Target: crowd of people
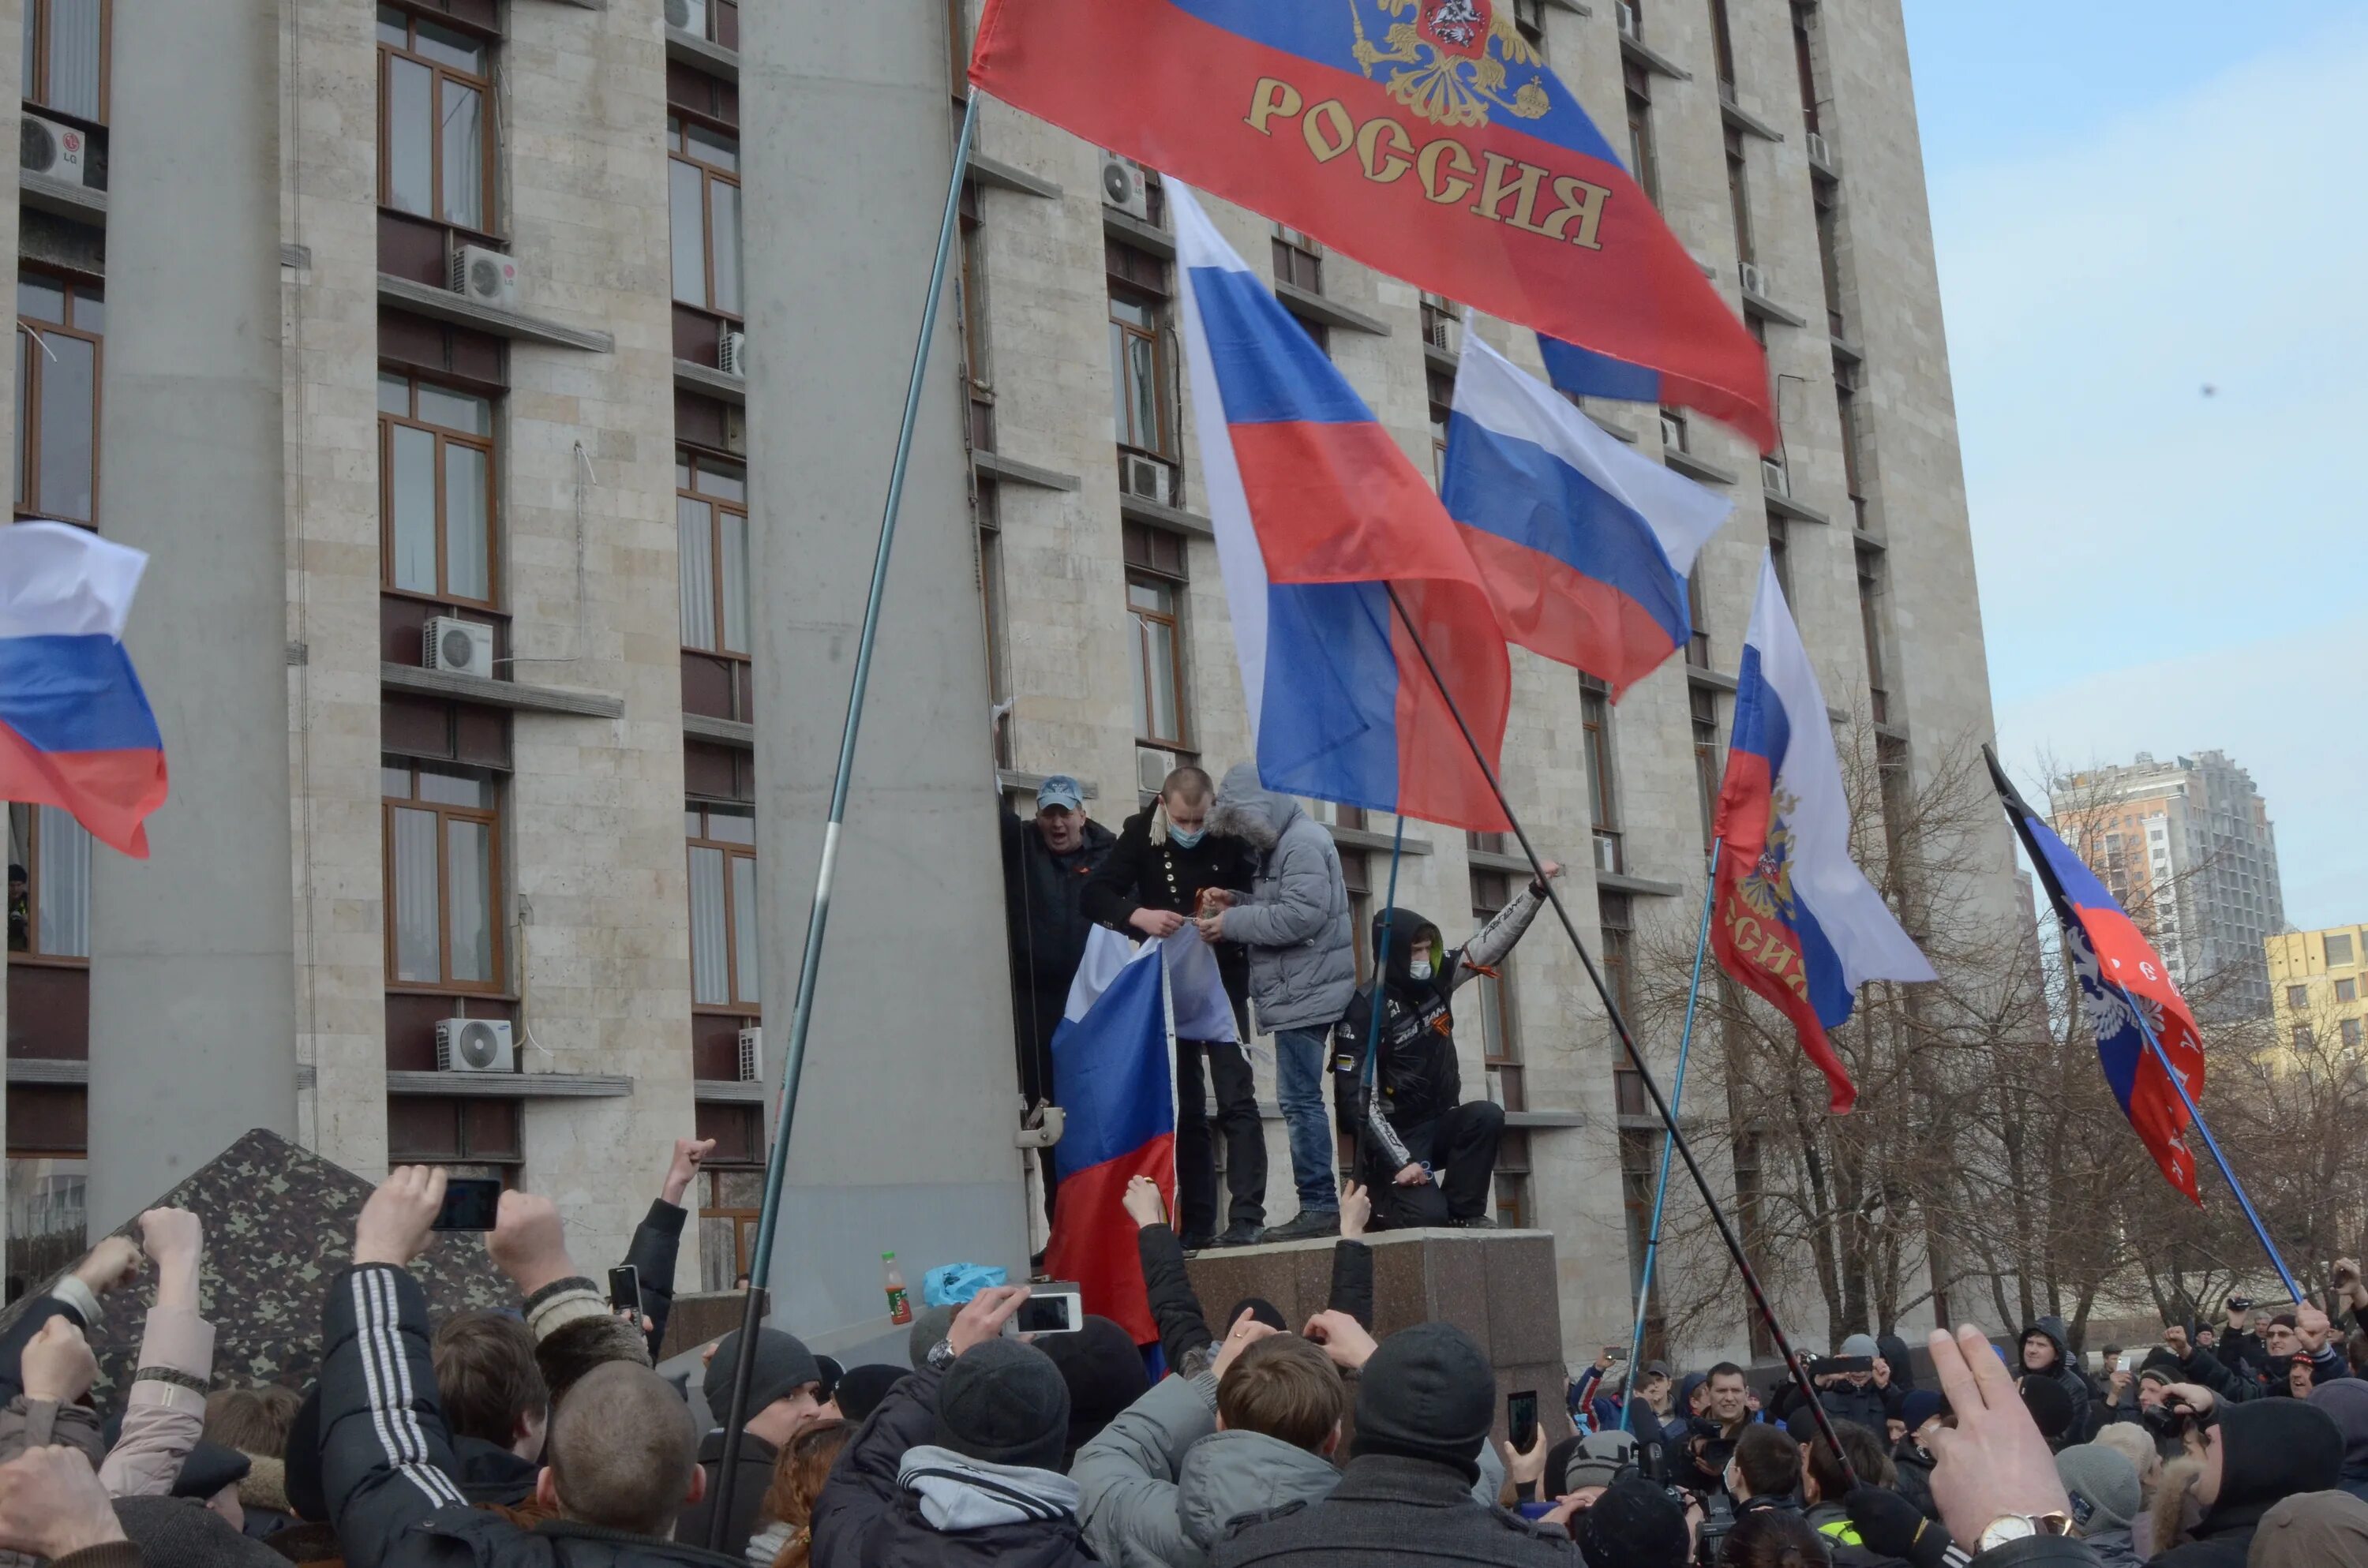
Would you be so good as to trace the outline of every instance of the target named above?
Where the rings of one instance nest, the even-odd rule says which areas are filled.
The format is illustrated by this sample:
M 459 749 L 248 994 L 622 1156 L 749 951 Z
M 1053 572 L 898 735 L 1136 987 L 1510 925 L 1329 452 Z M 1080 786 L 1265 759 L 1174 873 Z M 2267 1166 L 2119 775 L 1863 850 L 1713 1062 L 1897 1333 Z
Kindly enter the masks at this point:
M 1021 1098 L 1034 1116 L 1053 1100 L 1052 1045 L 1091 930 L 1097 924 L 1137 938 L 1171 937 L 1191 924 L 1212 948 L 1235 1020 L 1236 1040 L 1177 1042 L 1178 1214 L 1188 1249 L 1338 1235 L 1342 1221 L 1335 1174 L 1335 1124 L 1325 1109 L 1323 1085 L 1330 1077 L 1339 1131 L 1354 1140 L 1361 1181 L 1380 1197 L 1374 1225 L 1486 1228 L 1503 1111 L 1490 1100 L 1463 1098 L 1453 1034 L 1455 993 L 1502 960 L 1529 928 L 1546 895 L 1535 880 L 1462 946 L 1450 949 L 1437 926 L 1410 909 L 1386 908 L 1373 916 L 1370 951 L 1383 962 L 1374 982 L 1360 988 L 1349 896 L 1332 835 L 1289 797 L 1262 788 L 1253 764 L 1238 765 L 1217 785 L 1198 767 L 1172 770 L 1154 802 L 1129 817 L 1117 835 L 1092 820 L 1077 779 L 1055 775 L 1039 787 L 1032 823 L 1007 810 L 1002 824 Z M 1258 1028 L 1273 1037 L 1277 1102 L 1286 1127 L 1297 1211 L 1284 1225 L 1266 1227 L 1267 1156 L 1248 1055 L 1253 1005 Z M 1229 1201 L 1219 1222 L 1214 1137 L 1224 1138 Z M 1053 1211 L 1051 1162 L 1044 1164 L 1046 1213 Z
M 376 1187 L 355 1223 L 350 1264 L 324 1281 L 314 1355 L 309 1387 L 245 1386 L 212 1361 L 212 1329 L 199 1312 L 200 1222 L 184 1210 L 154 1210 L 46 1289 L 0 1339 L 0 1554 L 73 1568 L 268 1568 L 290 1562 L 388 1568 L 1061 1568 L 1086 1562 L 1166 1568 L 1577 1564 L 1583 1568 L 1941 1568 L 2151 1563 L 2162 1568 L 2368 1567 L 2368 1332 L 2338 1338 L 2334 1316 L 2311 1302 L 2257 1318 L 2235 1302 L 2225 1326 L 2172 1325 L 2144 1353 L 2110 1348 L 2092 1377 L 2061 1324 L 2044 1319 L 1999 1345 L 1970 1327 L 1929 1335 L 1923 1374 L 1902 1340 L 1851 1335 L 1794 1380 L 1759 1385 L 1731 1361 L 1684 1377 L 1605 1353 L 1569 1382 L 1570 1434 L 1497 1444 L 1498 1374 L 1463 1330 L 1433 1321 L 1375 1335 L 1368 1187 L 1343 1189 L 1326 1309 L 1296 1324 L 1257 1299 L 1207 1318 L 1156 1186 L 1140 1178 L 1124 1194 L 1161 1344 L 1147 1357 L 1108 1319 L 1049 1335 L 1011 1332 L 1028 1287 L 996 1286 L 916 1314 L 903 1363 L 842 1366 L 773 1326 L 708 1346 L 702 1370 L 675 1381 L 657 1371 L 686 1187 L 705 1149 L 685 1142 L 630 1252 L 652 1290 L 624 1312 L 578 1267 L 550 1199 L 506 1192 L 485 1251 L 517 1295 L 514 1309 L 432 1316 L 411 1265 L 432 1244 L 445 1173 L 407 1166 Z M 129 1386 L 102 1411 L 89 1333 L 151 1266 L 154 1290 Z M 724 1412 L 745 1361 L 751 1390 L 736 1471 L 722 1474 L 723 1437 L 694 1412 Z M 2368 1328 L 2368 1286 L 2342 1262 L 2334 1312 Z

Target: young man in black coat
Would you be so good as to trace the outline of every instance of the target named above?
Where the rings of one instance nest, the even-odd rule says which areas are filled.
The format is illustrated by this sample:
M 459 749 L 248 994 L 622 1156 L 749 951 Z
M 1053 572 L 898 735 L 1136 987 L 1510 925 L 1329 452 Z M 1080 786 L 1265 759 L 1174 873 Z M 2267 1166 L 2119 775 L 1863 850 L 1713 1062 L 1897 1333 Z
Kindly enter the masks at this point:
M 1251 1244 L 1263 1234 L 1267 1153 L 1250 1064 L 1241 1041 L 1248 1039 L 1247 950 L 1238 943 L 1218 943 L 1214 955 L 1235 1020 L 1235 1042 L 1178 1040 L 1177 1063 L 1179 1118 L 1177 1140 L 1180 1233 L 1186 1247 Z M 1215 785 L 1201 768 L 1183 766 L 1168 774 L 1154 804 L 1130 817 L 1083 892 L 1082 908 L 1087 918 L 1135 937 L 1166 938 L 1196 915 L 1202 890 L 1247 887 L 1257 871 L 1257 858 L 1244 840 L 1206 831 Z M 1216 1125 L 1225 1138 L 1230 1206 L 1223 1233 L 1217 1233 L 1214 1151 L 1209 1119 L 1203 1117 L 1202 1053 L 1217 1096 Z

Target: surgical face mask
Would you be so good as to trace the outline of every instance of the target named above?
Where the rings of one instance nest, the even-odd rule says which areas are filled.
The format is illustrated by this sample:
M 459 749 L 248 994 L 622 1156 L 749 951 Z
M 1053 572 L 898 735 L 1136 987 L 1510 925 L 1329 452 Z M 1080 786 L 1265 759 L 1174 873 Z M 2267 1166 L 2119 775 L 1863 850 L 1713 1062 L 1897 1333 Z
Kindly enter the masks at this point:
M 1433 965 L 1429 953 L 1418 951 L 1409 959 L 1409 973 L 1416 981 L 1429 981 L 1433 975 Z
M 1190 849 L 1202 841 L 1206 833 L 1205 827 L 1187 831 L 1171 824 L 1168 829 L 1169 841 L 1180 848 Z

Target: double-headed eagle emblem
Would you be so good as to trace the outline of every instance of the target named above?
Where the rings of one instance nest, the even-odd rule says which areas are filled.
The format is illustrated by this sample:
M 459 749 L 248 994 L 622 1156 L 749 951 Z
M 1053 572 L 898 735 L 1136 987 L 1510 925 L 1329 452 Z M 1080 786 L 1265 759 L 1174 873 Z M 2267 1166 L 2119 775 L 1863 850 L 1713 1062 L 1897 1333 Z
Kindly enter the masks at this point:
M 1792 876 L 1793 836 L 1788 816 L 1797 806 L 1797 799 L 1779 790 L 1771 801 L 1770 824 L 1762 853 L 1755 866 L 1739 882 L 1737 893 L 1744 903 L 1760 921 L 1790 925 L 1794 909 Z
M 1349 0 L 1356 28 L 1355 60 L 1370 80 L 1381 66 L 1392 66 L 1385 82 L 1392 97 L 1423 119 L 1449 126 L 1475 126 L 1486 123 L 1493 107 L 1522 119 L 1541 119 L 1552 109 L 1542 58 L 1508 16 L 1497 10 L 1493 0 Z M 1372 12 L 1386 48 L 1377 47 L 1366 34 L 1367 11 Z M 1517 68 L 1522 74 L 1517 85 L 1511 78 Z

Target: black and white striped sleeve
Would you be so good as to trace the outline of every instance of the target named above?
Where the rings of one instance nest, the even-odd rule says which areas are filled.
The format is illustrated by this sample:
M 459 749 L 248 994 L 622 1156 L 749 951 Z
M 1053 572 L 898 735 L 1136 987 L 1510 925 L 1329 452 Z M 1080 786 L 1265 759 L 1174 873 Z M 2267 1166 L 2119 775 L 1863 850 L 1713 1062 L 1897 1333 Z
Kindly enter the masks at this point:
M 365 1265 L 347 1270 L 332 1281 L 324 1306 L 321 1402 L 322 1474 L 330 1513 L 348 1568 L 381 1568 L 401 1537 L 441 1508 L 469 1506 L 452 1478 L 455 1468 L 449 1431 L 437 1402 L 425 1298 L 409 1271 L 383 1265 Z

